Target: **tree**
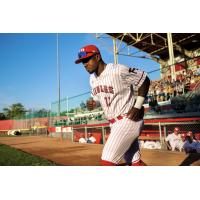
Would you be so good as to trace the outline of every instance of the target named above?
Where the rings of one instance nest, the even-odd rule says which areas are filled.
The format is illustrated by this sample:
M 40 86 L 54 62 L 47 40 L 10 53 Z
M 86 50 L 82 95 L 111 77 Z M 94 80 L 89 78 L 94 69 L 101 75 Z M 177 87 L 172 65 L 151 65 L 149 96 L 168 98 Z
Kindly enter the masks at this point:
M 70 113 L 74 113 L 75 111 L 75 109 L 71 109 L 67 112 Z
M 49 111 L 43 108 L 35 112 L 36 115 L 38 115 L 38 117 L 47 117 L 49 112 Z
M 5 120 L 6 118 L 5 114 L 4 113 L 0 113 L 0 120 Z
M 18 118 L 24 117 L 26 112 L 25 108 L 24 107 L 21 103 L 15 103 L 17 104 L 12 104 L 9 108 L 5 108 L 3 109 L 3 113 L 7 119 Z

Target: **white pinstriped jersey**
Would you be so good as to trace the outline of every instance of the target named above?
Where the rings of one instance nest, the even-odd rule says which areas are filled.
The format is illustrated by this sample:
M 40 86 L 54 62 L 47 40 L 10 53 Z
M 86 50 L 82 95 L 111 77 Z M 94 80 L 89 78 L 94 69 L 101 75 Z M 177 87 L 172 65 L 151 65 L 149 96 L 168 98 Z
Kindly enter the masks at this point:
M 99 101 L 107 119 L 111 119 L 123 114 L 126 114 L 133 106 L 135 101 L 134 90 L 135 87 L 139 88 L 145 80 L 147 74 L 143 71 L 138 69 L 132 68 L 119 64 L 114 64 L 110 63 L 112 64 L 107 64 L 103 72 L 98 77 L 93 73 L 90 77 L 90 83 L 92 90 L 92 94 L 95 101 Z

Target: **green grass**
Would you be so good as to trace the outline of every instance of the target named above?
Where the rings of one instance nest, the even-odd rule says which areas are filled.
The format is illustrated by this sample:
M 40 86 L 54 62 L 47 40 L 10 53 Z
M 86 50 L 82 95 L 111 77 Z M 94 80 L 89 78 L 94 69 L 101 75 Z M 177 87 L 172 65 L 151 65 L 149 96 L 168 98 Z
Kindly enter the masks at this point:
M 11 147 L 6 145 L 0 144 L 0 166 L 57 166 L 57 164 L 53 162 L 47 160 L 24 152 Z
M 3 134 L 0 134 L 0 137 L 18 137 L 16 136 Z

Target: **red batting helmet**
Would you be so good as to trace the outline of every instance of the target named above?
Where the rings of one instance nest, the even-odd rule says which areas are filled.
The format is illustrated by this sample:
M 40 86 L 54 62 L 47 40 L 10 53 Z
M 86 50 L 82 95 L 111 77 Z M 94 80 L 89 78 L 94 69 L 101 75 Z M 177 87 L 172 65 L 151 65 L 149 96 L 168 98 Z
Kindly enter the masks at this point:
M 100 54 L 100 52 L 98 48 L 94 45 L 89 45 L 82 47 L 79 52 L 78 55 L 78 59 L 74 62 L 77 64 L 78 64 L 83 61 L 83 60 L 92 56 L 96 54 Z

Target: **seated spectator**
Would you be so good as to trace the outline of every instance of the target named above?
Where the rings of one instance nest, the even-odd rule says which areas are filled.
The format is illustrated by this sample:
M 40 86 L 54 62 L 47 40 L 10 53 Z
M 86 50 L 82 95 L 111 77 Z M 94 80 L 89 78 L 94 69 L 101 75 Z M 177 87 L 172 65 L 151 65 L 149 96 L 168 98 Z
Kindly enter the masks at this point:
M 192 131 L 188 131 L 186 134 L 186 136 L 189 136 L 193 142 L 196 142 L 197 140 L 195 137 L 195 136 Z
M 185 142 L 183 146 L 184 149 L 186 154 L 188 154 L 188 155 L 183 161 L 180 165 L 181 166 L 189 166 L 193 163 L 199 160 L 200 160 L 200 143 L 198 142 L 196 142 L 192 141 L 191 137 L 190 136 L 186 136 L 185 138 Z
M 87 143 L 86 139 L 85 138 L 84 134 L 83 133 L 79 139 L 79 143 Z
M 149 106 L 152 107 L 153 111 L 154 109 L 155 111 L 158 106 L 158 103 L 156 99 L 152 99 L 149 103 Z
M 177 127 L 175 127 L 173 133 L 169 134 L 165 139 L 165 142 L 169 150 L 174 151 L 178 149 L 180 151 L 182 151 L 183 142 L 182 142 L 180 134 L 180 129 Z
M 197 67 L 195 75 L 200 76 L 200 66 L 197 66 Z
M 88 133 L 88 136 L 87 143 L 95 143 L 96 142 L 96 138 L 90 133 Z
M 200 153 L 200 143 L 192 139 L 192 137 L 188 135 L 187 134 L 185 138 L 185 142 L 183 146 L 183 147 L 186 153 Z

